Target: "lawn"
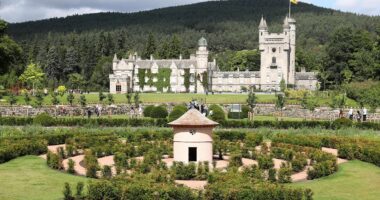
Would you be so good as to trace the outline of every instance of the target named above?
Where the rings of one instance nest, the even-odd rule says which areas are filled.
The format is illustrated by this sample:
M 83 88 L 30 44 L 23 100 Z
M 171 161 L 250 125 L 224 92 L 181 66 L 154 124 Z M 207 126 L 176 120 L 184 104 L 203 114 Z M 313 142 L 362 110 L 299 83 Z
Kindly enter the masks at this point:
M 291 186 L 310 188 L 314 193 L 314 200 L 319 200 L 378 200 L 380 196 L 380 168 L 374 165 L 367 163 L 359 161 L 350 161 L 350 162 L 340 165 L 339 171 L 336 174 L 316 180 L 293 184 Z
M 218 94 L 212 95 L 185 93 L 178 94 L 172 93 L 141 93 L 140 96 L 140 100 L 144 103 L 187 103 L 193 99 L 197 99 L 198 101 L 207 103 L 208 104 L 246 104 L 247 94 Z M 258 103 L 275 103 L 277 97 L 273 94 L 257 94 L 258 99 Z M 88 104 L 95 104 L 99 103 L 98 94 L 94 93 L 85 95 Z M 114 94 L 114 100 L 116 104 L 127 103 L 127 97 L 123 94 Z M 319 104 L 328 106 L 331 100 L 326 98 L 318 98 Z M 23 96 L 17 96 L 17 104 L 25 105 L 25 102 Z M 49 95 L 44 98 L 44 104 L 51 105 L 51 96 Z M 64 104 L 68 104 L 66 95 L 57 98 Z M 356 102 L 350 99 L 349 98 L 347 102 L 348 106 L 356 106 Z M 300 100 L 287 100 L 287 103 L 292 104 L 300 104 Z M 5 97 L 0 103 L 4 105 L 10 104 L 6 101 L 10 98 L 9 97 Z M 79 104 L 79 94 L 75 94 L 74 104 Z M 34 101 L 35 101 L 33 97 L 31 102 L 33 105 Z M 106 102 L 107 98 L 103 101 Z
M 27 156 L 25 157 L 21 157 L 6 163 L 0 165 L 0 199 L 15 200 L 53 200 L 62 199 L 63 193 L 64 183 L 69 182 L 74 190 L 77 182 L 83 181 L 85 184 L 89 179 L 82 177 L 70 175 L 48 168 L 44 160 L 36 156 Z

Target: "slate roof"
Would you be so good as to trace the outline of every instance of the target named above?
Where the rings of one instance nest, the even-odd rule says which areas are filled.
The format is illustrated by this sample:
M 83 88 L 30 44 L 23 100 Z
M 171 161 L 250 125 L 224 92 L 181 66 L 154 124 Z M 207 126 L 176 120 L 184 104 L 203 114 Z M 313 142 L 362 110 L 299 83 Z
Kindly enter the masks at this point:
M 174 126 L 179 127 L 177 126 L 194 127 L 207 127 L 211 126 L 213 127 L 217 125 L 218 125 L 218 123 L 211 120 L 206 117 L 199 112 L 199 111 L 195 109 L 191 109 L 186 112 L 186 113 L 176 120 L 167 124 L 171 125 L 169 126 Z
M 188 68 L 192 65 L 194 66 L 198 65 L 197 64 L 196 60 L 137 60 L 136 63 L 140 68 L 146 69 L 150 69 L 155 63 L 158 67 L 159 68 L 170 68 L 173 63 L 178 67 L 176 68 L 183 68 L 181 69 Z
M 295 75 L 296 80 L 316 80 L 317 78 L 317 76 L 315 72 L 296 72 L 296 77 Z

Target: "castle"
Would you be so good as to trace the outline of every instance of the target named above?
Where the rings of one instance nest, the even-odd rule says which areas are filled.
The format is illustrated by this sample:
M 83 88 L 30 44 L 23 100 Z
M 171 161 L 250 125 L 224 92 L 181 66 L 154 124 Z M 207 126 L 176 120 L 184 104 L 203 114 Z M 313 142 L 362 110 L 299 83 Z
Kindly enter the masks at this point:
M 259 48 L 261 56 L 261 62 L 260 71 L 220 71 L 215 60 L 209 63 L 209 52 L 207 48 L 207 40 L 202 37 L 198 42 L 198 49 L 195 55 L 191 55 L 189 59 L 184 59 L 179 55 L 179 59 L 159 60 L 152 58 L 143 60 L 135 54 L 126 59 L 119 60 L 115 54 L 113 61 L 113 74 L 110 74 L 110 93 L 125 93 L 134 91 L 145 92 L 174 92 L 178 93 L 185 92 L 195 93 L 220 92 L 241 92 L 243 88 L 253 88 L 265 91 L 280 91 L 281 81 L 285 81 L 285 84 L 292 85 L 297 89 L 317 90 L 318 81 L 314 72 L 306 72 L 304 69 L 296 73 L 295 66 L 296 34 L 296 21 L 292 18 L 285 17 L 282 33 L 269 33 L 267 24 L 264 18 L 261 19 L 259 27 Z

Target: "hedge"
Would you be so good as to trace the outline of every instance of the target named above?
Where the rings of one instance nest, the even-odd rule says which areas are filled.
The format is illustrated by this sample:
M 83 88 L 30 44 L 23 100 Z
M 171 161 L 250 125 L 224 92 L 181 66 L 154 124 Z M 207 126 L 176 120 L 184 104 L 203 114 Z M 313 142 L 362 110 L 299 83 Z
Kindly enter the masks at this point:
M 27 139 L 23 139 L 15 140 L 7 139 L 9 140 L 2 140 L 0 143 L 0 163 L 3 163 L 15 158 L 22 156 L 29 155 L 40 155 L 46 153 L 47 153 L 47 144 L 45 140 L 35 139 L 31 140 Z
M 149 118 L 127 118 L 123 119 L 117 118 L 94 118 L 90 119 L 86 118 L 70 118 L 66 117 L 64 118 L 52 118 L 48 124 L 40 124 L 44 126 L 75 126 L 94 125 L 110 127 L 124 127 L 128 126 L 133 127 L 150 126 L 163 127 L 167 127 L 168 121 L 166 118 L 157 119 Z M 219 119 L 218 122 L 220 123 L 219 128 L 257 128 L 264 127 L 280 129 L 288 129 L 311 128 L 338 129 L 344 127 L 351 127 L 349 126 L 343 126 L 341 122 L 319 121 L 260 121 L 238 120 L 223 120 Z M 28 117 L 0 117 L 0 125 L 19 126 L 31 125 L 34 124 L 34 118 Z M 380 123 L 365 122 L 363 123 L 354 122 L 351 126 L 361 129 L 367 129 L 380 130 Z

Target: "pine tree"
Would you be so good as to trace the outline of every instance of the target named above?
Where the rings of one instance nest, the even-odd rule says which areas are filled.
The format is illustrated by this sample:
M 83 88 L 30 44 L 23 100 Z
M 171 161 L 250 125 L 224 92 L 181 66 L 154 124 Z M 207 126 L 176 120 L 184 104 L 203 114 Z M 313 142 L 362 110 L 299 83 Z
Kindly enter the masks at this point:
M 150 58 L 150 56 L 155 54 L 156 52 L 156 48 L 157 50 L 155 39 L 153 34 L 151 32 L 148 37 L 148 40 L 146 44 L 145 50 L 143 56 L 143 57 L 147 59 L 148 58 Z
M 65 59 L 65 63 L 66 65 L 64 69 L 63 68 L 63 72 L 65 75 L 66 77 L 68 74 L 75 73 L 80 73 L 79 59 L 77 51 L 73 48 L 68 48 L 66 54 Z
M 61 78 L 62 69 L 60 65 L 58 53 L 56 47 L 55 48 L 54 46 L 50 48 L 47 57 L 47 61 L 45 69 L 47 77 L 50 79 L 58 81 L 59 79 L 60 76 Z
M 178 37 L 177 35 L 174 35 L 171 40 L 169 48 L 168 58 L 178 58 L 181 53 L 181 42 Z

